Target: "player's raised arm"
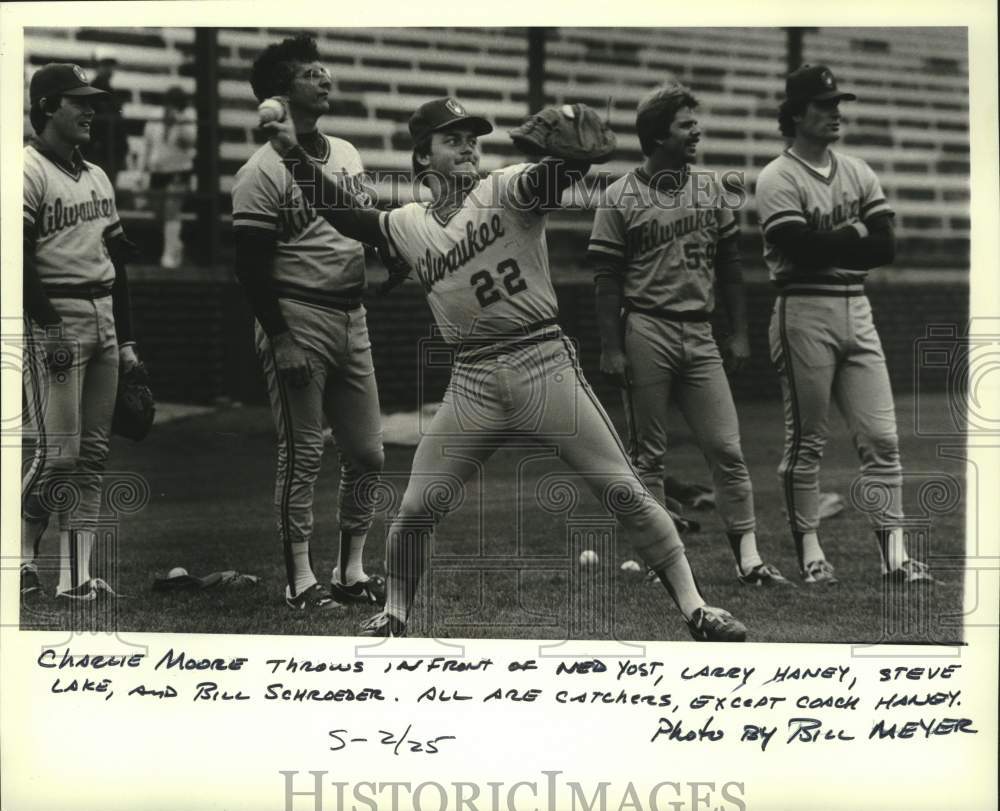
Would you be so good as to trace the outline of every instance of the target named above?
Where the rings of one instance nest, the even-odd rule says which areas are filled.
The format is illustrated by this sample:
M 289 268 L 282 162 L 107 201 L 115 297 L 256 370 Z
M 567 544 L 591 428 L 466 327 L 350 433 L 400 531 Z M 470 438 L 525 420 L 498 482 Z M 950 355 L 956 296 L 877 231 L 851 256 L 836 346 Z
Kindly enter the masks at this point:
M 307 203 L 344 236 L 381 249 L 385 248 L 385 239 L 379 224 L 381 213 L 374 209 L 362 207 L 350 190 L 336 180 L 324 174 L 297 142 L 293 124 L 288 117 L 280 121 L 276 120 L 262 124 L 261 129 L 269 135 L 272 147 L 281 155 L 284 164 L 299 187 Z

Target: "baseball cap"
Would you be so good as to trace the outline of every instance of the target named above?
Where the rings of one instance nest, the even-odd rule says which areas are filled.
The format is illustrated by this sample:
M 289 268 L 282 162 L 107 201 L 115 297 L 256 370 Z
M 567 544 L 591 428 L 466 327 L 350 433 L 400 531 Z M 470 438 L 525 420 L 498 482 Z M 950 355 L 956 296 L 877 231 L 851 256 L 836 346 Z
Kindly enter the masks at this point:
M 476 136 L 491 133 L 494 127 L 484 118 L 470 115 L 460 103 L 452 97 L 447 97 L 430 101 L 422 105 L 414 112 L 409 121 L 409 131 L 414 142 L 418 142 L 432 133 L 460 123 L 467 124 Z
M 832 100 L 834 99 L 852 101 L 857 99 L 855 94 L 838 91 L 835 77 L 828 67 L 821 65 L 804 65 L 787 76 L 786 83 L 786 98 L 790 101 L 798 101 L 802 102 Z
M 81 96 L 96 95 L 108 95 L 106 92 L 90 85 L 87 75 L 80 66 L 68 63 L 50 63 L 40 68 L 31 78 L 29 92 L 30 100 L 32 105 L 42 98 L 63 95 Z

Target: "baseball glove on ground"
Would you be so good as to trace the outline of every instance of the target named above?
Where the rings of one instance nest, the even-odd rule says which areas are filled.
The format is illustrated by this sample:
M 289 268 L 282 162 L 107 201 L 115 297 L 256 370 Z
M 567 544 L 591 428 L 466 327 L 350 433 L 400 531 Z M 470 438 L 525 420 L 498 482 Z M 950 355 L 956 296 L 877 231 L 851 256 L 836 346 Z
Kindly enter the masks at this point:
M 517 147 L 528 154 L 538 154 L 575 161 L 601 163 L 609 160 L 616 147 L 616 138 L 609 126 L 593 109 L 584 104 L 566 104 L 561 106 L 547 107 L 532 115 L 520 126 L 509 133 L 512 140 Z
M 149 377 L 144 365 L 140 362 L 119 377 L 118 389 L 112 425 L 112 433 L 137 441 L 142 440 L 149 432 L 154 420 L 155 412 L 155 403 L 149 385 Z

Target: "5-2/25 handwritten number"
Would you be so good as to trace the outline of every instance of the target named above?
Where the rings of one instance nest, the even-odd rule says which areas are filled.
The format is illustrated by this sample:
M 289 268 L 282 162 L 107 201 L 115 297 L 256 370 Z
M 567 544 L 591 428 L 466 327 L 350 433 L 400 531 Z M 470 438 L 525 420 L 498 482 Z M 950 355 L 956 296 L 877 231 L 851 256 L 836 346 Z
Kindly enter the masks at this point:
M 470 278 L 470 283 L 475 289 L 477 299 L 481 307 L 485 308 L 499 301 L 503 296 L 502 292 L 496 287 L 496 281 L 493 275 L 489 271 L 484 269 L 473 274 Z M 521 278 L 521 270 L 514 259 L 507 259 L 497 265 L 496 272 L 499 277 L 506 292 L 510 297 L 527 289 L 526 281 Z

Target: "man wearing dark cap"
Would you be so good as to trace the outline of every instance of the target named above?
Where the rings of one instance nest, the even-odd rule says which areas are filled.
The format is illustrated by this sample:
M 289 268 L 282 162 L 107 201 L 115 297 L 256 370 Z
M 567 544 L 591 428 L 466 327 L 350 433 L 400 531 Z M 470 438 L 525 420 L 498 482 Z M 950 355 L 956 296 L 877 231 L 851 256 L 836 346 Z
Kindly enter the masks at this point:
M 26 321 L 25 383 L 29 417 L 37 437 L 34 457 L 23 481 L 21 594 L 26 597 L 41 590 L 34 556 L 55 505 L 70 502 L 59 514 L 61 565 L 56 597 L 65 604 L 91 601 L 112 592 L 104 580 L 90 576 L 90 558 L 95 539 L 101 499 L 101 476 L 107 459 L 118 376 L 136 364 L 124 258 L 128 253 L 111 183 L 101 168 L 84 160 L 79 150 L 90 141 L 95 101 L 107 95 L 89 84 L 84 70 L 74 64 L 49 64 L 37 70 L 30 82 L 30 120 L 36 135 L 25 145 L 23 246 L 24 310 Z M 65 497 L 75 491 L 79 499 Z
M 780 375 L 784 400 L 785 448 L 779 471 L 802 575 L 806 584 L 837 584 L 837 578 L 819 542 L 819 466 L 828 432 L 828 410 L 834 399 L 851 431 L 860 458 L 864 497 L 879 546 L 882 576 L 890 583 L 921 585 L 934 582 L 923 563 L 909 558 L 902 529 L 901 490 L 902 478 L 893 398 L 884 356 L 863 286 L 869 270 L 894 261 L 893 213 L 873 171 L 864 161 L 830 148 L 841 136 L 841 102 L 855 100 L 857 96 L 840 90 L 829 67 L 806 65 L 786 77 L 786 98 L 778 112 L 781 131 L 791 144 L 760 172 L 755 195 L 764 239 L 764 256 L 778 293 L 770 325 L 771 354 Z
M 366 636 L 404 635 L 437 522 L 463 502 L 465 483 L 478 474 L 494 452 L 512 437 L 537 442 L 564 460 L 621 521 L 641 558 L 654 570 L 681 611 L 691 634 L 700 641 L 743 641 L 747 629 L 724 610 L 707 606 L 697 586 L 672 519 L 641 484 L 608 418 L 582 375 L 573 345 L 559 329 L 557 301 L 550 276 L 545 235 L 546 213 L 559 205 L 563 191 L 590 169 L 588 164 L 571 165 L 554 158 L 514 165 L 480 176 L 480 137 L 493 131 L 488 120 L 470 113 L 455 98 L 425 102 L 409 120 L 414 171 L 431 192 L 430 203 L 413 202 L 386 213 L 354 206 L 349 190 L 327 179 L 296 142 L 294 125 L 280 121 L 265 125 L 274 146 L 309 202 L 342 233 L 376 246 L 410 265 L 424 290 L 438 328 L 454 357 L 452 376 L 442 404 L 418 444 L 408 486 L 387 535 L 387 597 L 385 609 L 361 628 Z

